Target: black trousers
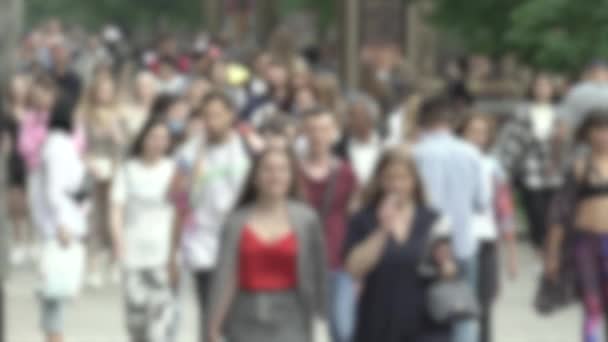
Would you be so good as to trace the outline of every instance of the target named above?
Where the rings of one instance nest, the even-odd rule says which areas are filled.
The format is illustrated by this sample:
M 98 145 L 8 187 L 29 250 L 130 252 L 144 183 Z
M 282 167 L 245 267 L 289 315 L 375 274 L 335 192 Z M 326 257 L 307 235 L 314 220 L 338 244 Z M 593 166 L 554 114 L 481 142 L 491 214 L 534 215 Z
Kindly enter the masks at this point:
M 542 249 L 545 240 L 547 229 L 547 217 L 550 205 L 556 191 L 555 189 L 548 189 L 534 190 L 521 187 L 520 190 L 522 203 L 524 208 L 528 223 L 530 237 L 534 247 L 538 250 Z
M 497 296 L 499 285 L 499 263 L 496 242 L 489 241 L 481 243 L 478 257 L 479 261 L 478 274 L 478 295 L 480 306 L 480 342 L 490 342 L 493 340 L 492 315 L 494 303 Z
M 206 326 L 207 318 L 209 313 L 210 299 L 211 284 L 212 276 L 212 271 L 208 270 L 202 271 L 197 271 L 193 273 L 194 278 L 194 282 L 199 313 L 199 342 L 206 342 Z

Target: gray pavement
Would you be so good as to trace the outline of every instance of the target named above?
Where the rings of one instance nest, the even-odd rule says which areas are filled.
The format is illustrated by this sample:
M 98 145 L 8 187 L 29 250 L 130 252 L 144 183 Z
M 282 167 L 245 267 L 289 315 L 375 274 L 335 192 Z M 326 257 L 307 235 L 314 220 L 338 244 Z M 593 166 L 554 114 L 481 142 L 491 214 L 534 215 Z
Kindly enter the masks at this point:
M 520 275 L 516 281 L 504 281 L 495 319 L 496 333 L 496 342 L 575 342 L 580 340 L 580 311 L 576 306 L 548 318 L 540 317 L 532 310 L 530 305 L 536 283 L 535 279 L 541 267 L 529 249 L 521 248 Z M 115 286 L 101 291 L 85 293 L 69 307 L 67 319 L 67 342 L 127 342 L 125 334 L 120 289 Z M 38 314 L 36 302 L 34 297 L 35 275 L 32 270 L 22 269 L 14 272 L 6 287 L 8 294 L 7 312 L 8 316 L 8 342 L 42 342 L 38 329 Z M 195 342 L 196 332 L 194 301 L 190 290 L 185 290 L 182 302 L 182 317 L 178 342 Z

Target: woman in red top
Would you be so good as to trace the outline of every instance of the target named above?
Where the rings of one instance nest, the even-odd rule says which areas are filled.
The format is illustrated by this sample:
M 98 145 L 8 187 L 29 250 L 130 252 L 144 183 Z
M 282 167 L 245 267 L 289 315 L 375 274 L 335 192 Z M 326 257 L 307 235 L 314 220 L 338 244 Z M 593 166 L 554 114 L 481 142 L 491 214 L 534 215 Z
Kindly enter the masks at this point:
M 296 181 L 292 159 L 284 149 L 270 149 L 259 155 L 255 161 L 241 200 L 236 211 L 227 218 L 220 249 L 219 262 L 212 288 L 212 302 L 209 323 L 210 342 L 218 342 L 222 334 L 231 342 L 310 342 L 316 333 L 328 335 L 325 322 L 326 298 L 326 261 L 321 225 L 314 211 L 296 200 Z

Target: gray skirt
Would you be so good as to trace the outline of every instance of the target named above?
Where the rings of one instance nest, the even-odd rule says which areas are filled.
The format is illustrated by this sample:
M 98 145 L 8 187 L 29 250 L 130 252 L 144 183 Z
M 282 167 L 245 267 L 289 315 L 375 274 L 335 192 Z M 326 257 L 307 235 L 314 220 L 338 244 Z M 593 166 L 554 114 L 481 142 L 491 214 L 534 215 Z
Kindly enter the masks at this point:
M 285 292 L 249 293 L 243 292 L 239 293 L 232 307 L 225 326 L 225 334 L 228 342 L 310 342 L 312 326 L 300 296 L 294 290 Z

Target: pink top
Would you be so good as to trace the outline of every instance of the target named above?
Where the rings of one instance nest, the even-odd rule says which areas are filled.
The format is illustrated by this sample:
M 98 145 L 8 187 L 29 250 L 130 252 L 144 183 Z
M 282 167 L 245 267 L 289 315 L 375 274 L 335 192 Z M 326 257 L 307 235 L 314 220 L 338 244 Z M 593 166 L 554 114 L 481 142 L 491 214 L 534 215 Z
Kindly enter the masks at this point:
M 18 139 L 18 150 L 25 163 L 27 168 L 30 172 L 38 168 L 41 163 L 41 150 L 47 136 L 48 130 L 49 113 L 32 111 L 29 111 L 23 116 L 19 130 Z
M 19 130 L 18 139 L 18 150 L 25 163 L 29 172 L 36 170 L 41 164 L 41 151 L 48 134 L 49 113 L 32 111 L 28 111 L 22 119 Z M 86 147 L 86 142 L 84 130 L 81 126 L 78 126 L 73 135 L 74 142 L 79 153 L 84 154 Z

